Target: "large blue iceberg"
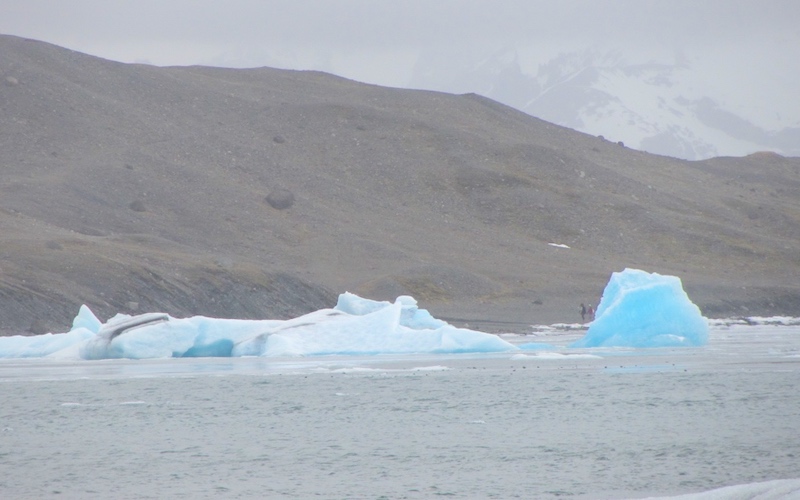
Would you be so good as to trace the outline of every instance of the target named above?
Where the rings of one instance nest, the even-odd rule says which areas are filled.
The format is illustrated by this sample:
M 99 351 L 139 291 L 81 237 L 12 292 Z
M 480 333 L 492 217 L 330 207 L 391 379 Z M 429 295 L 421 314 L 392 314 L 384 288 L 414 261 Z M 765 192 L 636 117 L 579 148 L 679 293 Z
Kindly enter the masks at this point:
M 161 313 L 151 313 L 135 316 L 119 314 L 104 324 L 85 306 L 81 307 L 70 332 L 29 337 L 17 336 L 0 338 L 0 358 L 50 357 L 92 359 L 124 358 L 139 359 L 176 357 L 301 356 L 336 354 L 345 355 L 431 353 L 498 352 L 516 350 L 516 347 L 495 335 L 455 327 L 433 317 L 410 296 L 400 296 L 394 303 L 368 300 L 349 293 L 343 293 L 334 308 L 319 310 L 291 320 L 244 320 L 211 318 L 202 316 L 180 319 Z
M 619 273 L 613 273 L 604 291 L 596 313 L 596 319 L 591 323 L 585 336 L 569 347 L 651 347 L 702 346 L 708 343 L 708 320 L 703 317 L 699 309 L 687 296 L 678 277 L 661 275 L 633 269 L 626 269 Z
M 514 345 L 495 335 L 456 327 L 434 317 L 410 296 L 399 296 L 394 303 L 365 299 L 350 293 L 343 293 L 334 308 L 319 310 L 291 320 L 252 320 L 222 319 L 199 316 L 179 319 L 160 312 L 133 316 L 118 314 L 103 324 L 86 305 L 81 307 L 69 332 L 34 336 L 0 337 L 0 358 L 36 358 L 47 357 L 79 359 L 201 357 L 356 355 L 427 353 L 440 354 L 478 352 L 484 353 L 526 350 L 557 350 L 558 346 L 533 343 Z M 606 287 L 594 321 L 583 338 L 568 347 L 639 347 L 697 346 L 707 344 L 709 325 L 698 309 L 687 297 L 678 278 L 627 269 L 621 273 L 614 273 Z

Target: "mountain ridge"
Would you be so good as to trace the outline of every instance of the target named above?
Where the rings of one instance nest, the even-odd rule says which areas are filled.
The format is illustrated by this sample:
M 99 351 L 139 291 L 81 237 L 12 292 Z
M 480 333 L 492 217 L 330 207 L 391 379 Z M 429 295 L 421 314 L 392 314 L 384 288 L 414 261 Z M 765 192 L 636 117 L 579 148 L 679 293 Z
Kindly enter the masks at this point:
M 630 266 L 682 277 L 690 295 L 708 315 L 793 313 L 799 309 L 800 160 L 768 154 L 690 162 L 648 154 L 534 118 L 484 97 L 385 88 L 320 73 L 259 68 L 157 67 L 112 62 L 36 41 L 0 35 L 1 148 L 0 153 L 0 331 L 64 331 L 83 302 L 101 316 L 147 311 L 243 318 L 288 317 L 335 304 L 337 293 L 349 291 L 384 301 L 409 293 L 436 316 L 475 327 L 524 329 L 525 324 L 575 320 L 577 304 L 597 302 L 610 273 Z
M 473 91 L 554 123 L 595 135 L 601 135 L 648 152 L 692 160 L 705 159 L 719 155 L 721 151 L 743 155 L 767 149 L 790 156 L 799 156 L 800 122 L 772 119 L 772 125 L 755 121 L 701 88 L 706 82 L 693 69 L 693 62 L 680 53 L 660 60 L 627 59 L 621 50 L 596 48 L 561 52 L 557 55 L 524 57 L 525 48 L 511 44 L 468 61 L 423 53 L 410 83 L 411 87 L 457 92 Z M 532 64 L 531 59 L 540 61 L 538 65 Z

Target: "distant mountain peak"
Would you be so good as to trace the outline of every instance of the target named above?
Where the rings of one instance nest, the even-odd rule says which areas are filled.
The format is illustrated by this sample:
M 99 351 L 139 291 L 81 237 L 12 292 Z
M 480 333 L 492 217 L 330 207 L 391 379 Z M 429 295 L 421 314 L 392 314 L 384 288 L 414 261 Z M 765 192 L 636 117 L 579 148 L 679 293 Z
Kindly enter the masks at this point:
M 422 54 L 411 80 L 411 86 L 457 93 L 475 92 L 545 120 L 583 132 L 623 142 L 630 147 L 658 154 L 697 161 L 716 156 L 741 156 L 757 151 L 766 150 L 789 156 L 800 156 L 800 127 L 786 127 L 778 118 L 771 123 L 757 123 L 726 105 L 725 100 L 703 88 L 690 60 L 683 51 L 675 51 L 672 57 L 659 60 L 633 61 L 618 49 L 603 50 L 594 48 L 563 52 L 534 65 L 522 55 L 520 49 L 512 45 L 505 45 L 493 50 L 486 50 L 472 58 L 438 57 L 434 54 Z

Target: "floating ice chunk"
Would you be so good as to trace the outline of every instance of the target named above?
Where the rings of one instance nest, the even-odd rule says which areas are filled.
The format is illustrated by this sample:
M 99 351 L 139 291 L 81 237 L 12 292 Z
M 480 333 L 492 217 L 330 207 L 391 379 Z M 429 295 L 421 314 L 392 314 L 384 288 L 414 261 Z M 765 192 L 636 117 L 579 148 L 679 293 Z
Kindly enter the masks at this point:
M 74 318 L 72 327 L 68 333 L 51 333 L 35 336 L 20 336 L 2 337 L 0 345 L 0 358 L 38 358 L 52 356 L 56 356 L 61 352 L 67 351 L 74 346 L 78 345 L 95 336 L 102 324 L 86 305 L 82 305 L 77 316 Z
M 702 316 L 700 310 L 687 296 L 678 277 L 661 275 L 633 269 L 626 269 L 620 273 L 613 273 L 605 289 L 596 313 L 596 319 L 591 323 L 585 336 L 570 346 L 575 347 L 623 346 L 634 347 L 699 346 L 708 343 L 708 320 Z
M 517 350 L 518 348 L 495 335 L 485 333 L 466 329 L 457 328 L 450 325 L 446 325 L 430 332 L 436 337 L 439 337 L 438 346 L 434 344 L 432 349 L 427 352 L 438 353 L 494 352 L 501 352 L 513 350 Z
M 421 371 L 425 372 L 434 371 L 447 371 L 451 370 L 451 368 L 446 366 L 438 365 L 432 365 L 434 366 L 429 366 L 417 367 L 411 368 L 411 371 Z
M 387 302 L 385 306 L 362 315 L 354 315 L 335 311 L 331 314 L 319 315 L 320 311 L 306 316 L 307 320 L 294 325 L 288 325 L 270 334 L 266 339 L 263 350 L 257 355 L 266 356 L 287 356 L 345 354 L 377 354 L 398 349 L 398 344 L 391 341 L 402 342 L 400 338 L 385 338 L 384 332 L 394 333 L 399 322 L 400 304 L 391 305 Z
M 87 306 L 84 304 L 80 307 L 78 315 L 74 318 L 71 330 L 76 330 L 80 328 L 85 328 L 94 333 L 98 333 L 102 325 L 102 323 Z
M 435 329 L 447 325 L 445 321 L 439 320 L 433 317 L 427 310 L 418 308 L 416 300 L 410 296 L 398 296 L 394 304 L 399 304 L 401 308 L 400 324 L 407 327 L 415 329 Z M 339 296 L 337 304 L 334 309 L 354 315 L 361 316 L 383 309 L 391 305 L 388 301 L 376 301 L 362 298 L 349 292 L 345 292 Z
M 433 318 L 427 310 L 419 309 L 413 297 L 401 296 L 393 303 L 368 300 L 352 294 L 342 294 L 335 309 L 323 309 L 289 320 L 247 320 L 221 319 L 198 316 L 182 319 L 173 318 L 163 313 L 149 313 L 136 316 L 118 314 L 102 325 L 85 305 L 74 320 L 72 330 L 64 334 L 50 334 L 31 337 L 0 337 L 0 357 L 53 357 L 94 359 L 125 358 L 136 359 L 183 357 L 273 356 L 303 356 L 333 354 L 451 353 L 472 352 L 497 352 L 518 349 L 496 335 L 454 327 L 443 321 Z
M 702 492 L 665 497 L 648 497 L 644 500 L 736 500 L 748 499 L 771 500 L 787 500 L 800 498 L 800 479 L 782 479 L 729 486 Z
M 363 298 L 349 292 L 346 292 L 339 295 L 336 305 L 334 309 L 351 315 L 362 316 L 384 308 L 391 304 L 387 301 L 376 301 Z
M 82 359 L 98 359 L 119 358 L 142 359 L 180 357 L 231 357 L 235 343 L 257 336 L 283 321 L 222 319 L 199 316 L 182 319 L 172 318 L 160 313 L 151 313 L 138 316 L 130 317 L 118 315 L 101 328 L 100 332 L 81 346 L 79 353 Z M 167 321 L 158 321 L 163 317 L 167 317 Z
M 34 336 L 20 336 L 0 337 L 0 358 L 40 358 L 50 356 L 83 342 L 95 336 L 95 333 L 84 327 L 80 327 L 65 333 L 50 333 Z
M 426 353 L 495 352 L 516 349 L 513 345 L 494 335 L 457 328 L 438 320 L 429 321 L 427 311 L 417 309 L 415 304 L 411 307 L 399 299 L 393 304 L 386 302 L 365 301 L 350 293 L 344 300 L 346 306 L 340 309 L 339 305 L 343 303 L 341 296 L 337 308 L 328 312 L 318 311 L 305 317 L 309 320 L 293 325 L 287 325 L 273 332 L 264 339 L 261 351 L 251 349 L 250 354 L 265 356 L 352 355 Z M 418 326 L 429 324 L 436 325 L 441 324 L 438 328 L 421 328 Z M 356 311 L 361 315 L 349 314 L 345 311 Z M 373 306 L 380 304 L 379 309 Z

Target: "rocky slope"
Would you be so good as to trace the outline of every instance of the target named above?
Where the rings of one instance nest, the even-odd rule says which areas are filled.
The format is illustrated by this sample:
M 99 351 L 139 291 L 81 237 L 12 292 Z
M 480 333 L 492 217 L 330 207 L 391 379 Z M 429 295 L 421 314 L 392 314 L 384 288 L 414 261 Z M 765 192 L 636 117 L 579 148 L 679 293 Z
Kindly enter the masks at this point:
M 268 69 L 162 68 L 111 62 L 35 41 L 0 35 L 0 332 L 65 331 L 82 302 L 104 318 L 119 312 L 165 311 L 176 316 L 198 315 L 279 319 L 335 304 L 337 294 L 346 290 L 380 300 L 410 293 L 436 316 L 480 329 L 524 330 L 526 324 L 576 320 L 577 303 L 596 303 L 610 273 L 628 266 L 681 276 L 690 295 L 707 315 L 800 314 L 800 160 L 768 154 L 690 162 L 644 153 L 540 120 L 482 97 L 384 88 L 361 84 L 320 73 Z

